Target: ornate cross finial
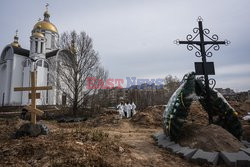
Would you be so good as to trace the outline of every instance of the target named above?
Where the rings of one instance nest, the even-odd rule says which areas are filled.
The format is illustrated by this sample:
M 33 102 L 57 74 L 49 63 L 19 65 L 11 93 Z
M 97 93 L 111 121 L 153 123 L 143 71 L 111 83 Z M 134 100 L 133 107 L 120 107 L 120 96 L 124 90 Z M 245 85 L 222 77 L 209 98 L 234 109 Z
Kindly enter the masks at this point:
M 49 4 L 47 2 L 45 6 L 46 7 L 46 11 L 44 13 L 44 21 L 48 21 L 49 23 L 49 19 L 50 15 L 48 11 L 48 8 Z
M 18 38 L 19 40 L 18 35 L 18 30 L 15 31 L 14 41 L 12 42 L 12 46 L 19 47 L 20 47 L 20 44 L 18 42 Z
M 49 4 L 47 2 L 45 6 L 46 8 L 47 13 L 48 11 Z

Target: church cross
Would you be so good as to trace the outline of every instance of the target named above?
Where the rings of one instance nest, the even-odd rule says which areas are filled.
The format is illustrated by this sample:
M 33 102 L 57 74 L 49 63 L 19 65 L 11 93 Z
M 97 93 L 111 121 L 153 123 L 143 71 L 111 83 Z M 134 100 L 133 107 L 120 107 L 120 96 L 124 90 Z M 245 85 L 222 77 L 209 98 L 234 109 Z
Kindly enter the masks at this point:
M 25 110 L 26 108 L 30 113 L 31 111 L 31 122 L 32 124 L 36 124 L 36 115 L 42 115 L 44 112 L 36 108 L 36 99 L 40 98 L 40 93 L 36 93 L 37 90 L 50 90 L 53 88 L 50 86 L 36 86 L 37 81 L 36 72 L 31 72 L 31 87 L 18 87 L 14 88 L 14 91 L 31 91 L 31 95 L 30 93 L 29 96 L 31 99 L 31 105 L 29 106 L 25 106 Z
M 193 37 L 189 34 L 187 37 L 187 41 L 181 41 L 177 40 L 176 43 L 179 44 L 184 44 L 191 45 L 197 49 L 201 52 L 201 57 L 204 58 L 202 57 L 206 58 L 206 56 L 211 57 L 211 56 L 205 54 L 209 52 L 207 51 L 216 45 L 217 48 L 219 44 L 220 45 L 228 45 L 230 42 L 226 40 L 224 41 L 218 41 L 218 36 L 214 34 L 212 37 L 210 37 L 207 35 L 211 32 L 210 31 L 209 29 L 203 29 L 202 20 L 202 19 L 200 16 L 198 19 L 198 28 L 194 28 L 193 31 L 193 32 L 197 34 Z M 194 40 L 199 34 L 200 40 L 201 41 L 194 41 Z M 212 45 L 206 51 L 205 49 L 205 45 Z M 205 41 L 204 37 L 206 37 L 212 41 Z M 194 46 L 194 45 L 198 45 L 200 48 L 200 49 Z M 215 50 L 219 50 L 217 49 L 215 48 Z M 211 54 L 210 52 L 209 54 Z
M 206 58 L 208 57 L 212 57 L 213 53 L 209 50 L 212 48 L 216 51 L 220 50 L 220 45 L 227 45 L 231 43 L 227 40 L 223 41 L 219 41 L 219 37 L 215 34 L 209 37 L 210 31 L 208 28 L 203 29 L 202 21 L 203 21 L 201 17 L 199 17 L 197 21 L 198 21 L 198 28 L 194 28 L 193 31 L 194 35 L 190 34 L 186 36 L 187 41 L 183 41 L 177 40 L 173 43 L 177 44 L 186 44 L 189 51 L 191 51 L 195 48 L 196 50 L 195 55 L 202 58 L 202 62 L 195 62 L 195 65 L 196 75 L 203 75 L 202 80 L 205 84 L 206 94 L 206 100 L 209 119 L 209 123 L 213 123 L 213 117 L 212 110 L 210 102 L 210 89 L 209 85 L 213 85 L 213 87 L 215 86 L 216 82 L 215 80 L 211 78 L 209 80 L 208 75 L 215 75 L 213 62 L 207 62 Z M 209 46 L 206 50 L 205 46 L 206 46 L 209 45 Z M 199 40 L 196 40 L 197 37 L 199 37 Z M 209 40 L 205 40 L 205 38 L 207 39 Z
M 45 6 L 46 6 L 46 10 L 48 13 L 48 10 L 49 4 L 47 2 Z

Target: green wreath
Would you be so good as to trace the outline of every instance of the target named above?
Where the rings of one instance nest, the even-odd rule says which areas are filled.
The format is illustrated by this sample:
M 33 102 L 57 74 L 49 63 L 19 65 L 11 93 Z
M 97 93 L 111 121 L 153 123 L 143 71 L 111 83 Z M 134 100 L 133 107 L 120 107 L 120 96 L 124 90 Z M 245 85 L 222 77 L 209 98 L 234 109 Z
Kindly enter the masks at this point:
M 196 79 L 194 72 L 185 75 L 180 86 L 174 93 L 171 97 L 163 114 L 163 127 L 165 134 L 169 135 L 172 140 L 177 141 L 180 135 L 181 129 L 188 115 L 188 111 L 191 104 L 194 98 L 198 96 L 200 97 L 199 100 L 204 109 L 207 110 L 207 107 L 205 101 L 206 94 L 205 87 L 201 80 Z M 216 119 L 214 123 L 222 127 L 239 139 L 242 134 L 242 127 L 240 122 L 237 116 L 237 112 L 232 108 L 221 94 L 217 91 L 213 89 L 210 89 L 212 110 L 213 111 L 212 116 L 217 116 L 217 121 Z

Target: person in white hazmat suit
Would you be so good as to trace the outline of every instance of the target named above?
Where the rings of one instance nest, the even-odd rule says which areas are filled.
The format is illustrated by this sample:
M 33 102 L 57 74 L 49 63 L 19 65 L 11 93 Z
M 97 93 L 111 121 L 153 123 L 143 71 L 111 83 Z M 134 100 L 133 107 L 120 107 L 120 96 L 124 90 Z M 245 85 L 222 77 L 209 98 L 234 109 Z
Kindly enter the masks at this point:
M 124 106 L 122 101 L 117 107 L 119 114 L 120 119 L 122 119 L 124 116 Z
M 128 106 L 127 118 L 130 118 L 132 115 L 131 111 L 132 113 L 132 105 L 129 103 L 127 104 Z
M 132 107 L 132 116 L 136 114 L 136 109 L 135 111 L 136 107 L 136 106 L 134 102 L 133 101 L 131 105 Z
M 129 118 L 128 117 L 129 109 L 128 103 L 126 101 L 124 107 L 124 111 L 125 117 Z
M 250 121 L 250 113 L 249 111 L 247 115 L 243 117 L 243 120 L 248 121 Z

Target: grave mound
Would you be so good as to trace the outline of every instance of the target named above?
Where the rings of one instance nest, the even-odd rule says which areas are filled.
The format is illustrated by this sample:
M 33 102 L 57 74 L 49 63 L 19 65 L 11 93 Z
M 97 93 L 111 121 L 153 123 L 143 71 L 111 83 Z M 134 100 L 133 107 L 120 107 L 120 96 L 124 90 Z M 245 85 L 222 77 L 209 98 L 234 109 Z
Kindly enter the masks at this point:
M 187 122 L 191 122 L 197 124 L 203 125 L 207 125 L 208 123 L 208 115 L 207 113 L 202 106 L 199 101 L 193 101 L 191 104 L 189 111 L 188 110 Z
M 85 122 L 87 126 L 88 125 L 93 127 L 108 126 L 114 126 L 119 124 L 119 112 L 118 114 L 117 110 L 113 109 L 109 109 L 103 108 L 95 117 L 91 118 L 90 118 Z
M 250 141 L 250 124 L 246 125 L 243 125 L 243 139 L 248 141 L 249 143 Z
M 26 123 L 24 124 L 19 128 L 15 134 L 15 138 L 17 139 L 21 137 L 28 136 L 32 137 L 36 137 L 40 135 L 47 135 L 49 132 L 49 130 L 47 126 L 43 124 L 38 124 Z
M 137 113 L 132 117 L 131 121 L 136 124 L 138 125 L 147 126 L 162 126 L 163 112 L 164 106 L 150 106 L 145 109 Z
M 235 101 L 229 101 L 230 105 L 237 111 L 240 117 L 242 117 L 248 114 L 249 111 L 250 113 L 250 100 L 247 100 L 243 102 Z
M 201 126 L 200 124 L 188 123 L 183 126 L 180 139 L 178 143 L 183 146 L 189 146 L 190 148 L 194 148 L 201 149 L 205 151 L 211 151 L 209 152 L 215 151 L 219 151 L 236 152 L 240 150 L 240 148 L 245 148 L 243 144 L 240 141 L 227 131 L 221 127 L 216 125 L 212 124 L 205 126 L 206 125 Z

